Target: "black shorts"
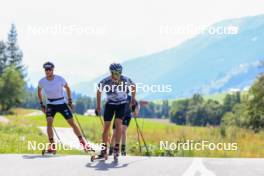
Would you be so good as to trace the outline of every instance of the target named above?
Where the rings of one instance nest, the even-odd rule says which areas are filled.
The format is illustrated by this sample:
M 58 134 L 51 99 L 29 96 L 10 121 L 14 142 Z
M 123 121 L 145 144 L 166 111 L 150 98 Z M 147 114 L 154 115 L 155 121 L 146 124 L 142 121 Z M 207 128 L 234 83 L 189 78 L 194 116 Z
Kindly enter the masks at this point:
M 130 106 L 130 104 L 128 103 L 126 103 L 125 108 L 125 112 L 124 117 L 122 123 L 122 125 L 124 125 L 128 127 L 130 123 L 132 116 L 132 112 Z M 113 124 L 113 129 L 115 129 L 115 124 Z
M 123 117 L 122 125 L 127 126 L 128 127 L 130 123 L 132 117 L 131 113 L 129 114 L 125 114 L 124 119 Z M 115 125 L 113 122 L 113 129 L 115 129 Z
M 130 113 L 129 115 L 125 115 L 124 119 L 123 120 L 122 124 L 128 127 L 130 123 L 132 116 Z
M 123 104 L 118 105 L 114 105 L 106 103 L 105 105 L 104 114 L 104 121 L 112 121 L 114 114 L 115 116 L 115 118 L 118 119 L 123 119 L 125 114 L 125 103 Z
M 47 104 L 46 115 L 46 117 L 53 117 L 55 116 L 57 112 L 61 113 L 65 119 L 69 119 L 73 118 L 72 112 L 71 111 L 67 105 L 68 104 L 61 104 L 57 105 Z

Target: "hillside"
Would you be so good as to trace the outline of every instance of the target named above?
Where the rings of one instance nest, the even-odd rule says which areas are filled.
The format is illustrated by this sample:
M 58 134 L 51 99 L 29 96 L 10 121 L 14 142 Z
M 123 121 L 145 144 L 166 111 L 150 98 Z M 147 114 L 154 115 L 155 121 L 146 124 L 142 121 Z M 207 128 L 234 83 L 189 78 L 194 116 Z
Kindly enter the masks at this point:
M 235 27 L 238 29 L 237 34 L 219 35 L 211 35 L 208 33 L 203 33 L 173 48 L 146 56 L 132 59 L 124 63 L 124 74 L 132 77 L 138 83 L 162 85 L 161 84 L 171 84 L 173 91 L 169 93 L 141 93 L 140 97 L 151 100 L 156 99 L 169 99 L 181 97 L 186 97 L 196 92 L 207 94 L 221 92 L 233 88 L 243 89 L 251 84 L 254 80 L 257 74 L 262 72 L 264 68 L 259 68 L 259 61 L 264 57 L 264 33 L 263 29 L 264 25 L 264 14 L 258 16 L 246 17 L 238 19 L 225 20 L 211 26 L 210 28 L 225 27 Z M 90 82 L 80 83 L 74 87 L 79 92 L 93 96 L 93 84 L 102 78 L 102 76 Z

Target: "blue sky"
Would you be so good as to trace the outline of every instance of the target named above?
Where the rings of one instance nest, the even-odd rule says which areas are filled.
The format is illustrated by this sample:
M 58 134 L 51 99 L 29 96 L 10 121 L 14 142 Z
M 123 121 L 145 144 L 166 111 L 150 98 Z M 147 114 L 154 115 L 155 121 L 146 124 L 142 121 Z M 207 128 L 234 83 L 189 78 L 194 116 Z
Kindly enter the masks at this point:
M 183 1 L 177 0 L 135 0 L 131 1 L 123 0 L 114 0 L 108 1 L 96 0 L 72 0 L 64 1 L 58 0 L 54 1 L 50 0 L 42 1 L 27 0 L 21 1 L 7 0 L 1 2 L 0 11 L 0 39 L 6 40 L 7 33 L 12 22 L 16 24 L 18 32 L 18 42 L 24 53 L 24 63 L 28 66 L 29 82 L 36 86 L 37 80 L 44 74 L 40 66 L 47 60 L 53 61 L 56 65 L 56 72 L 66 77 L 70 84 L 74 84 L 92 79 L 108 70 L 108 65 L 113 62 L 122 62 L 128 59 L 148 54 L 172 47 L 176 46 L 183 41 L 195 35 L 196 34 L 161 34 L 160 30 L 162 26 L 178 27 L 195 26 L 207 26 L 224 19 L 241 17 L 260 14 L 264 12 L 264 1 L 254 0 L 205 0 L 195 1 L 187 0 Z

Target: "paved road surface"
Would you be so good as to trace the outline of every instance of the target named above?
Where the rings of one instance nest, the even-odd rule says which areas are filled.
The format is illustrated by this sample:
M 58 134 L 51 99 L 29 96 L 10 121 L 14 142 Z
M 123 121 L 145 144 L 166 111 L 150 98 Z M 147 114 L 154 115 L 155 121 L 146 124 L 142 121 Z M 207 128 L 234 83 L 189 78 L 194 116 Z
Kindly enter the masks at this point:
M 0 116 L 0 123 L 9 123 L 9 119 L 5 118 L 4 116 Z
M 39 155 L 20 155 L 0 155 L 0 175 L 7 176 L 136 176 L 211 176 L 264 176 L 264 159 L 221 159 L 187 158 L 147 157 L 121 157 L 118 164 L 113 163 L 111 158 L 105 162 L 98 162 L 91 163 L 88 156 L 77 156 L 79 155 L 71 156 L 51 156 L 43 157 Z
M 57 127 L 55 129 L 59 137 L 62 144 L 72 147 L 74 149 L 82 150 L 83 147 L 80 144 L 78 139 L 75 135 L 72 129 L 73 128 L 69 128 Z M 100 146 L 95 144 L 90 141 L 88 141 L 90 145 L 94 150 L 98 151 L 100 150 Z M 39 127 L 39 128 L 42 132 L 42 133 L 46 135 L 46 127 Z M 57 141 L 58 143 L 58 137 L 57 139 L 55 134 L 54 134 Z

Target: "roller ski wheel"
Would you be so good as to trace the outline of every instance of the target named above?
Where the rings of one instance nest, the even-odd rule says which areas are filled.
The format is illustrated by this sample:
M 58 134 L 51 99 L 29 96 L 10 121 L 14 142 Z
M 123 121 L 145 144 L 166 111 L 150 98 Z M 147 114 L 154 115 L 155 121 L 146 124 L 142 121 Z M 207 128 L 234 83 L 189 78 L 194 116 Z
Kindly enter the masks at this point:
M 56 150 L 42 150 L 42 156 L 49 155 L 56 155 Z
M 96 155 L 94 152 L 93 155 L 91 157 L 91 162 L 94 162 L 96 160 L 105 160 L 105 162 L 108 158 L 107 152 L 106 151 L 102 151 L 100 155 Z
M 92 155 L 91 158 L 91 162 L 93 162 L 97 160 L 101 160 L 105 161 L 109 158 L 108 157 L 106 154 L 105 156 L 99 155 Z

